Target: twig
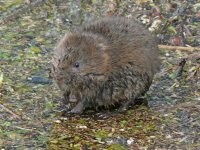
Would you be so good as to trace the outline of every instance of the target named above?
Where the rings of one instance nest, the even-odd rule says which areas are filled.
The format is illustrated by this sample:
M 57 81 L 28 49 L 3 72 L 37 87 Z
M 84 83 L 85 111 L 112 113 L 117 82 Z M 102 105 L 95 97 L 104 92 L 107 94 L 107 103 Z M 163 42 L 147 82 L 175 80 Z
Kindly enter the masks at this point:
M 16 129 L 27 131 L 33 132 L 41 135 L 42 134 L 44 133 L 40 132 L 41 131 L 36 128 L 26 128 L 18 126 L 14 125 L 16 126 L 10 126 L 11 128 Z
M 0 107 L 4 110 L 13 115 L 14 118 L 21 119 L 21 117 L 17 115 L 13 112 L 4 106 L 5 105 L 0 104 Z
M 198 50 L 199 52 L 200 48 L 200 47 L 190 47 L 176 46 L 162 45 L 158 45 L 159 48 L 162 49 L 177 50 L 175 49 L 186 51 L 191 51 Z
M 14 126 L 10 126 L 13 128 L 21 130 L 30 131 L 31 131 L 32 133 L 33 129 L 23 128 L 25 127 Z

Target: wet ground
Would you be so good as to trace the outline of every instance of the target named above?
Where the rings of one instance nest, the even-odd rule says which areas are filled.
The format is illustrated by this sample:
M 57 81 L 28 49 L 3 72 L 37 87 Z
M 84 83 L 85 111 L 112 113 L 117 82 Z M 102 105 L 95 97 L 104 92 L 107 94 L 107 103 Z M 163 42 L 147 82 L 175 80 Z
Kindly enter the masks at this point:
M 124 113 L 119 113 L 103 111 L 95 114 L 92 112 L 83 116 L 64 116 L 58 109 L 60 105 L 59 91 L 57 89 L 48 78 L 48 70 L 54 46 L 64 33 L 77 26 L 92 19 L 96 19 L 105 16 L 119 15 L 136 18 L 154 33 L 156 33 L 160 40 L 160 44 L 178 46 L 189 46 L 198 47 L 200 38 L 199 23 L 199 2 L 195 1 L 181 2 L 177 0 L 172 3 L 161 1 L 153 3 L 146 1 L 136 1 L 136 4 L 130 1 L 102 1 L 98 0 L 94 1 L 87 0 L 83 2 L 78 0 L 71 1 L 59 0 L 54 1 L 50 0 L 26 1 L 15 0 L 9 1 L 0 1 L 0 79 L 0 148 L 6 149 L 111 149 L 200 149 L 200 124 L 199 57 L 199 50 L 194 51 L 170 49 L 161 49 L 162 66 L 145 98 L 148 102 L 148 105 L 142 105 L 135 107 Z M 180 67 L 184 57 L 186 63 L 181 71 Z M 168 10 L 163 6 L 169 6 Z

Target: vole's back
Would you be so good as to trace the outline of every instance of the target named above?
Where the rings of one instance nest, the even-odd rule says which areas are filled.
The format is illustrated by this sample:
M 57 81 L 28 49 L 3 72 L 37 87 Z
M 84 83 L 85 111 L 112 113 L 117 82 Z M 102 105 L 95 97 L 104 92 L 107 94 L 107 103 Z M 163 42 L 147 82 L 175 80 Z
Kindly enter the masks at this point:
M 158 52 L 157 41 L 154 36 L 153 36 L 140 24 L 137 21 L 125 18 L 119 17 L 115 18 L 106 18 L 101 20 L 84 26 L 81 30 L 81 32 L 92 33 L 105 38 L 108 48 L 110 58 L 112 62 L 112 66 L 116 66 L 126 64 L 131 61 L 136 65 L 139 67 L 143 68 L 151 74 L 153 73 L 154 74 L 158 68 L 159 64 L 158 56 Z

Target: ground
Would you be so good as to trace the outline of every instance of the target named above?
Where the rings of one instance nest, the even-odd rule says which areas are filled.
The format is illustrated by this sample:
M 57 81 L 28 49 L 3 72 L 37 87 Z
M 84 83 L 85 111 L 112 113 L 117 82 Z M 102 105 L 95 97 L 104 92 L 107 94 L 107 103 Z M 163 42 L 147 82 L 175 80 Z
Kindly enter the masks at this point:
M 161 49 L 160 57 L 162 61 L 161 69 L 155 77 L 152 86 L 144 98 L 148 101 L 148 105 L 142 105 L 134 107 L 124 113 L 115 113 L 106 111 L 72 116 L 64 115 L 59 109 L 61 104 L 59 91 L 48 77 L 49 65 L 55 45 L 62 36 L 71 29 L 89 20 L 100 18 L 106 16 L 123 16 L 136 18 L 154 34 L 156 34 L 160 41 L 160 45 L 168 45 L 186 47 L 198 47 L 200 40 L 199 22 L 200 18 L 200 4 L 198 0 L 184 1 L 176 0 L 172 2 L 163 0 L 154 2 L 147 0 L 126 1 L 116 0 L 87 0 L 83 1 L 77 0 L 43 0 L 33 1 L 29 0 L 25 1 L 19 0 L 1 0 L 0 6 L 0 75 L 0 148 L 5 149 L 94 149 L 122 150 L 127 149 L 200 149 L 200 97 L 199 84 L 200 80 L 199 71 L 199 50 L 180 50 L 176 47 L 171 49 Z

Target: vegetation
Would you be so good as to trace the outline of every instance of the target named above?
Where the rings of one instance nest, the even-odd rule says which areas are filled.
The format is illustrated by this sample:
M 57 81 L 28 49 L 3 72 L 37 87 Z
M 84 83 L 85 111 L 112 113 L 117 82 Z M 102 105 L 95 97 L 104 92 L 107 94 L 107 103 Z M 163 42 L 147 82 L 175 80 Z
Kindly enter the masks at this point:
M 127 1 L 117 0 L 47 0 L 39 0 L 35 1 L 29 0 L 24 1 L 20 0 L 2 0 L 0 3 L 0 74 L 0 148 L 5 149 L 100 149 L 114 150 L 135 149 L 200 149 L 200 119 L 199 66 L 199 50 L 191 48 L 184 50 L 178 47 L 198 47 L 200 42 L 200 32 L 199 28 L 200 14 L 200 4 L 198 0 L 185 1 L 175 0 L 173 2 L 168 0 L 157 1 L 143 0 Z M 120 113 L 104 111 L 96 113 L 92 112 L 79 116 L 74 116 L 64 115 L 60 109 L 60 93 L 48 77 L 48 69 L 54 47 L 62 35 L 72 28 L 92 19 L 95 19 L 106 16 L 117 16 L 117 15 L 136 18 L 160 39 L 160 45 L 167 45 L 176 46 L 169 49 L 161 49 L 162 66 L 145 98 L 148 100 L 148 106 L 143 105 L 132 108 L 125 113 Z

